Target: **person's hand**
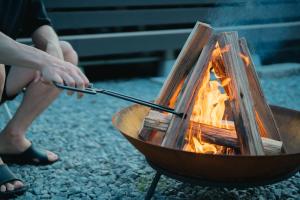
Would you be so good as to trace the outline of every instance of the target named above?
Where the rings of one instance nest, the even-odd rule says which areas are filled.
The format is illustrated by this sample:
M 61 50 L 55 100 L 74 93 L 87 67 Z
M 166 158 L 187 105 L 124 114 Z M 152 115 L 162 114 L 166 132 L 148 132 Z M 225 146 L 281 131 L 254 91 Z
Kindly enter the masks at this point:
M 53 56 L 49 55 L 47 59 L 42 63 L 40 64 L 42 65 L 41 70 L 39 76 L 37 76 L 36 80 L 40 80 L 45 83 L 47 84 L 51 84 L 54 82 L 67 85 L 68 86 L 75 87 L 83 89 L 83 88 L 88 87 L 89 84 L 89 80 L 87 78 L 81 71 L 78 67 L 68 62 L 66 62 Z M 73 93 L 69 93 L 67 94 L 71 94 Z M 79 95 L 82 96 L 82 94 Z
M 89 83 L 88 79 L 86 77 L 81 71 L 78 67 L 70 63 L 63 60 L 64 58 L 60 46 L 49 43 L 47 46 L 46 51 L 50 55 L 50 59 L 48 59 L 48 63 L 50 60 L 50 64 L 44 65 L 41 71 L 40 76 L 38 74 L 37 79 L 41 79 L 44 83 L 52 83 L 53 81 L 59 83 L 63 83 L 69 86 L 81 88 L 87 87 Z M 79 98 L 83 97 L 83 93 L 77 93 Z M 71 95 L 75 92 L 69 91 L 68 90 L 68 95 Z

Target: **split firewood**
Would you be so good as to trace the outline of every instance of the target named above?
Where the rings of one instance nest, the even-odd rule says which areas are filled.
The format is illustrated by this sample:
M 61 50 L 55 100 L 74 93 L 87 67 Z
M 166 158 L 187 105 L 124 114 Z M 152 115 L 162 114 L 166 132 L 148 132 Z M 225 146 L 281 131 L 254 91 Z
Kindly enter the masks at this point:
M 178 86 L 182 85 L 182 82 L 187 76 L 192 69 L 200 54 L 203 48 L 209 40 L 212 34 L 213 30 L 210 25 L 201 22 L 197 22 L 188 38 L 176 60 L 157 98 L 156 103 L 165 106 L 170 106 L 169 103 L 176 90 L 181 88 Z
M 230 121 L 228 122 L 224 122 L 220 124 L 221 128 L 201 123 L 194 122 L 190 121 L 189 127 L 193 132 L 197 133 L 201 132 L 202 141 L 222 146 L 233 148 L 240 148 L 235 129 L 234 123 Z M 161 113 L 157 111 L 153 111 L 151 110 L 144 120 L 144 129 L 148 130 L 152 130 L 153 134 L 151 139 L 152 143 L 159 144 L 164 136 L 167 130 L 171 120 L 172 114 Z M 279 155 L 282 151 L 282 143 L 283 142 L 263 137 L 262 136 L 262 141 L 265 154 L 270 155 Z
M 192 69 L 200 54 L 203 48 L 209 40 L 212 34 L 213 30 L 210 25 L 201 22 L 197 22 L 187 40 L 184 45 L 173 66 L 171 71 L 168 76 L 155 102 L 156 103 L 164 106 L 173 107 L 184 83 L 184 81 L 187 77 L 189 73 Z M 150 137 L 151 132 L 145 130 L 139 133 L 139 137 L 145 139 Z M 173 101 L 173 105 L 169 103 Z
M 173 116 L 171 120 L 170 125 L 167 131 L 161 146 L 178 149 L 182 149 L 184 144 L 184 140 L 186 131 L 188 127 L 189 120 L 192 114 L 193 107 L 197 93 L 200 87 L 200 83 L 209 71 L 208 72 L 209 66 L 208 66 L 211 55 L 216 43 L 216 37 L 212 37 L 208 43 L 203 49 L 199 58 L 192 71 L 186 86 L 179 100 L 176 105 L 175 110 L 180 113 L 184 113 L 185 117 L 181 118 L 177 116 Z
M 248 48 L 246 40 L 243 38 L 239 40 L 239 42 L 242 54 L 241 55 L 243 59 L 249 82 L 251 86 L 251 92 L 255 103 L 254 105 L 256 117 L 256 121 L 257 121 L 259 126 L 260 134 L 263 137 L 267 137 L 275 140 L 279 140 L 281 141 L 279 130 L 278 128 L 272 112 L 266 100 L 259 82 L 258 76 L 255 70 L 254 63 L 251 58 L 250 52 Z
M 176 112 L 185 113 L 183 118 L 174 115 L 161 121 L 151 120 L 149 117 L 145 122 L 145 126 L 139 134 L 140 138 L 169 148 L 182 149 L 185 144 L 186 133 L 188 129 L 194 132 L 202 132 L 202 140 L 234 148 L 239 148 L 242 154 L 247 155 L 255 155 L 274 154 L 281 152 L 281 147 L 280 136 L 270 109 L 264 97 L 246 44 L 243 40 L 239 41 L 237 33 L 235 32 L 222 33 L 217 36 L 212 36 L 212 30 L 208 24 L 197 23 L 184 46 L 175 63 L 172 70 L 162 88 L 156 101 L 156 103 L 174 108 Z M 216 79 L 220 81 L 227 95 L 222 97 L 226 105 L 217 109 L 224 111 L 227 120 L 229 115 L 230 120 L 234 123 L 233 128 L 223 127 L 218 128 L 202 124 L 194 124 L 193 120 L 198 111 L 197 106 L 201 105 L 202 99 L 207 100 L 205 96 L 206 89 L 205 88 L 209 80 L 210 70 L 214 70 Z M 208 111 L 202 113 L 205 119 L 209 120 Z M 219 56 L 215 59 L 211 59 L 216 52 Z M 214 103 L 213 98 L 207 101 Z
M 144 141 L 146 141 L 153 144 L 160 145 L 162 140 L 163 140 L 165 134 L 166 133 L 157 129 L 154 129 L 150 127 L 146 127 L 144 126 L 140 131 L 140 133 L 139 138 L 143 140 Z M 144 136 L 146 137 L 141 137 Z
M 240 144 L 242 154 L 247 155 L 264 155 L 264 151 L 262 142 L 259 131 L 259 127 L 255 115 L 254 104 L 254 100 L 251 93 L 253 87 L 250 87 L 246 71 L 242 60 L 240 56 L 241 53 L 238 40 L 238 36 L 237 32 L 227 32 L 225 33 L 221 33 L 218 39 L 221 48 L 229 48 L 229 50 L 222 52 L 222 56 L 224 64 L 226 74 L 230 80 L 228 86 L 229 90 L 229 94 L 233 116 L 237 134 Z

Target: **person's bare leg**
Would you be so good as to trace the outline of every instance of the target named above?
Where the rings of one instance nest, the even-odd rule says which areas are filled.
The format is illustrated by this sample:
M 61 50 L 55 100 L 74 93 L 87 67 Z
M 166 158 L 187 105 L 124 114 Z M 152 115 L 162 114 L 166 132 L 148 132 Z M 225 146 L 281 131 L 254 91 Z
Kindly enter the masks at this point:
M 23 100 L 16 113 L 4 129 L 0 137 L 0 153 L 20 153 L 26 150 L 30 146 L 30 142 L 26 139 L 25 135 L 28 128 L 35 119 L 56 99 L 60 92 L 61 91 L 53 86 L 43 84 L 42 82 L 34 83 L 33 81 L 35 77 L 36 73 L 35 71 L 18 67 L 12 67 L 7 79 L 6 89 L 8 96 L 14 95 L 21 91 L 24 87 L 28 86 L 27 87 Z M 76 52 L 72 48 L 68 43 L 61 42 L 61 46 L 64 54 L 64 59 L 67 61 L 77 65 L 78 59 Z M 59 158 L 57 155 L 51 152 L 47 151 L 49 161 L 55 161 Z
M 0 190 L 1 192 L 5 192 L 6 190 L 11 191 L 15 189 L 17 189 L 22 187 L 25 185 L 20 181 L 12 181 L 14 182 L 7 183 L 0 186 Z M 4 65 L 0 64 L 0 101 L 2 96 L 3 90 L 3 89 L 5 81 L 5 74 Z M 1 158 L 0 159 L 0 165 L 2 165 L 4 164 Z

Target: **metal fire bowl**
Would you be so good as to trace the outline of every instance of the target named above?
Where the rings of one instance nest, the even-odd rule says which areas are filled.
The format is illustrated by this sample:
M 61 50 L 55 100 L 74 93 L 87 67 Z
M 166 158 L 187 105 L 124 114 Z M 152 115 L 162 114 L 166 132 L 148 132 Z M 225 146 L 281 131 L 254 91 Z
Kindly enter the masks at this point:
M 174 149 L 167 148 L 160 146 L 151 144 L 143 141 L 138 138 L 138 134 L 144 118 L 149 113 L 149 108 L 138 105 L 133 105 L 122 110 L 114 115 L 113 120 L 113 124 L 125 137 L 128 141 L 144 155 L 151 165 L 159 168 L 171 174 L 193 179 L 200 180 L 211 183 L 216 186 L 230 186 L 245 185 L 249 186 L 269 184 L 282 180 L 291 176 L 300 170 L 300 112 L 276 106 L 271 106 L 275 119 L 279 128 L 283 143 L 287 146 L 287 154 L 280 155 L 264 156 L 225 155 L 198 154 Z

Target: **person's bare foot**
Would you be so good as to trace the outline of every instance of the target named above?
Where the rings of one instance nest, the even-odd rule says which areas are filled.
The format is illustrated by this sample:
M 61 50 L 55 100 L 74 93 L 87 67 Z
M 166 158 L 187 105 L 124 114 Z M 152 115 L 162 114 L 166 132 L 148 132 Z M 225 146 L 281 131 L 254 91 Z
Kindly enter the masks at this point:
M 20 181 L 14 181 L 1 185 L 0 186 L 0 192 L 5 193 L 3 192 L 10 191 L 11 191 L 24 187 L 24 184 Z M 4 164 L 1 158 L 0 159 L 0 165 L 3 165 Z
M 22 153 L 30 147 L 31 143 L 29 140 L 22 136 L 18 136 L 4 133 L 0 134 L 0 154 L 18 154 Z M 59 159 L 58 155 L 52 152 L 48 151 L 46 151 L 48 159 L 50 162 L 54 162 L 58 160 Z

